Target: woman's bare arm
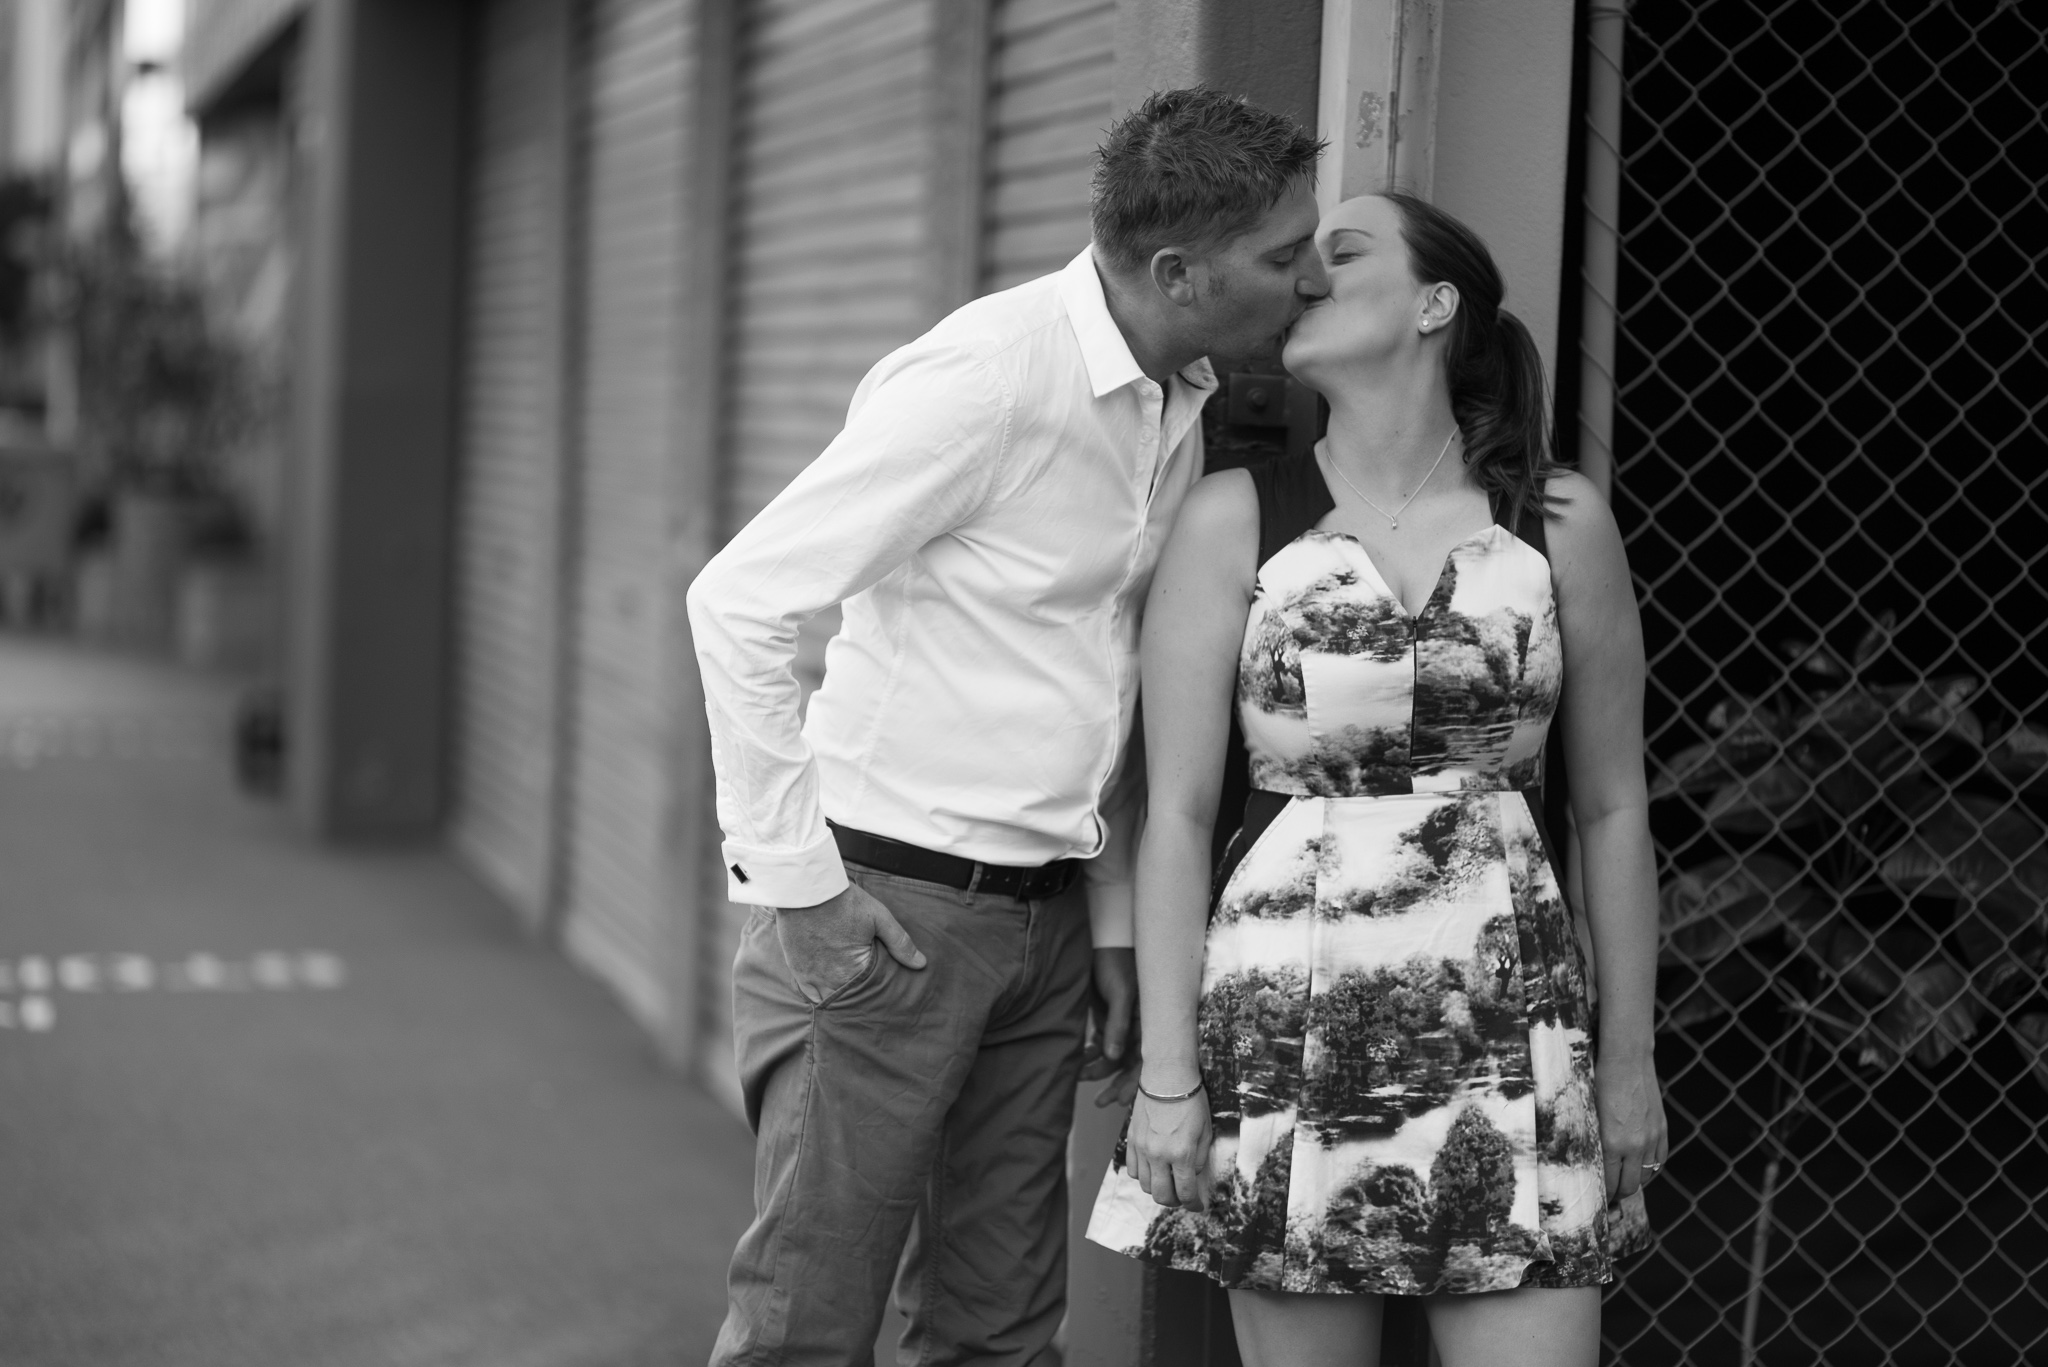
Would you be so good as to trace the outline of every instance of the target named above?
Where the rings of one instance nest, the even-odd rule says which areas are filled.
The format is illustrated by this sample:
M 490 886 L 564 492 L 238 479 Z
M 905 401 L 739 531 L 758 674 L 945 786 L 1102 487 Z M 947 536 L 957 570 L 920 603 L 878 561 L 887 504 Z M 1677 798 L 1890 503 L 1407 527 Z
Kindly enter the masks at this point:
M 1600 1000 L 1597 1073 L 1609 1193 L 1626 1196 L 1640 1186 L 1643 1163 L 1662 1164 L 1666 1144 L 1665 1121 L 1652 1058 L 1655 969 L 1658 933 L 1655 867 L 1649 833 L 1642 716 L 1646 666 L 1639 614 L 1620 534 L 1607 504 L 1587 480 L 1568 474 L 1551 485 L 1563 499 L 1562 514 L 1548 528 L 1566 665 L 1561 721 L 1573 811 L 1583 853 L 1584 891 Z
M 1200 1080 L 1196 1051 L 1196 1013 L 1209 899 L 1211 837 L 1217 814 L 1238 656 L 1254 582 L 1258 527 L 1257 499 L 1248 475 L 1234 470 L 1206 478 L 1189 494 L 1157 571 L 1146 609 L 1141 649 L 1149 811 L 1138 857 L 1135 932 L 1144 1059 L 1142 1084 L 1154 1093 L 1173 1094 L 1193 1090 Z M 1206 1204 L 1202 1178 L 1209 1138 L 1207 1098 L 1156 1104 L 1141 1096 L 1134 1107 L 1129 1146 L 1132 1173 L 1163 1204 Z

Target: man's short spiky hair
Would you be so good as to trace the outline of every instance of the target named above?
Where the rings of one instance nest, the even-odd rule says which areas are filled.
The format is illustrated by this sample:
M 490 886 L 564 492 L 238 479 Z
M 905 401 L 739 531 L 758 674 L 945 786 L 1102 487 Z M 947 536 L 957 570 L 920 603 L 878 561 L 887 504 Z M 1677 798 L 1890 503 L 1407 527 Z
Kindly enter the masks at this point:
M 1110 128 L 1098 155 L 1091 196 L 1092 238 L 1114 269 L 1140 269 L 1163 246 L 1207 244 L 1242 233 L 1274 206 L 1299 177 L 1313 178 L 1322 144 L 1289 119 L 1213 89 L 1195 88 L 1156 92 Z

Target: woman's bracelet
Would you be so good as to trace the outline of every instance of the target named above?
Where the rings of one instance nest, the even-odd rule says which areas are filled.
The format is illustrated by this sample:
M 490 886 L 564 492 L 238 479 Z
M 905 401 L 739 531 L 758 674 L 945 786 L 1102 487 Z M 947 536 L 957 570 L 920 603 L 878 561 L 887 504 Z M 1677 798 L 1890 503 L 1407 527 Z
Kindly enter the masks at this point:
M 1198 1080 L 1192 1089 L 1176 1094 L 1159 1094 L 1146 1089 L 1141 1082 L 1138 1087 L 1140 1094 L 1153 1102 L 1168 1103 L 1181 1102 L 1192 1098 L 1204 1089 L 1203 1081 Z

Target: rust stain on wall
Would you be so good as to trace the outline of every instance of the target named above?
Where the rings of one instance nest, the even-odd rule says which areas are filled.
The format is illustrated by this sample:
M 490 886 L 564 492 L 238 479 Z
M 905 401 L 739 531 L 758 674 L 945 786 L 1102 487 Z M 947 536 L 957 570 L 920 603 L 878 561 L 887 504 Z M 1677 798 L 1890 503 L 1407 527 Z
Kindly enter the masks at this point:
M 1360 94 L 1356 124 L 1355 146 L 1365 149 L 1382 136 L 1386 111 L 1386 96 L 1377 90 L 1367 90 Z

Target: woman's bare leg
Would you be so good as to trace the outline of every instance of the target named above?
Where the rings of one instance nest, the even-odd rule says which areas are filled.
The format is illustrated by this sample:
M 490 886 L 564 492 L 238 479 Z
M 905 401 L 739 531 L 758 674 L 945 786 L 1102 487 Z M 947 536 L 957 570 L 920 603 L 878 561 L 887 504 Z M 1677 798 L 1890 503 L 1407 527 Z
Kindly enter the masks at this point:
M 1561 1289 L 1526 1288 L 1492 1293 L 1428 1296 L 1424 1302 L 1434 1343 L 1445 1367 L 1594 1367 L 1598 1363 L 1601 1298 L 1598 1286 Z
M 1303 1294 L 1232 1290 L 1229 1297 L 1239 1352 L 1246 1367 L 1378 1367 L 1383 1298 L 1369 1294 Z

